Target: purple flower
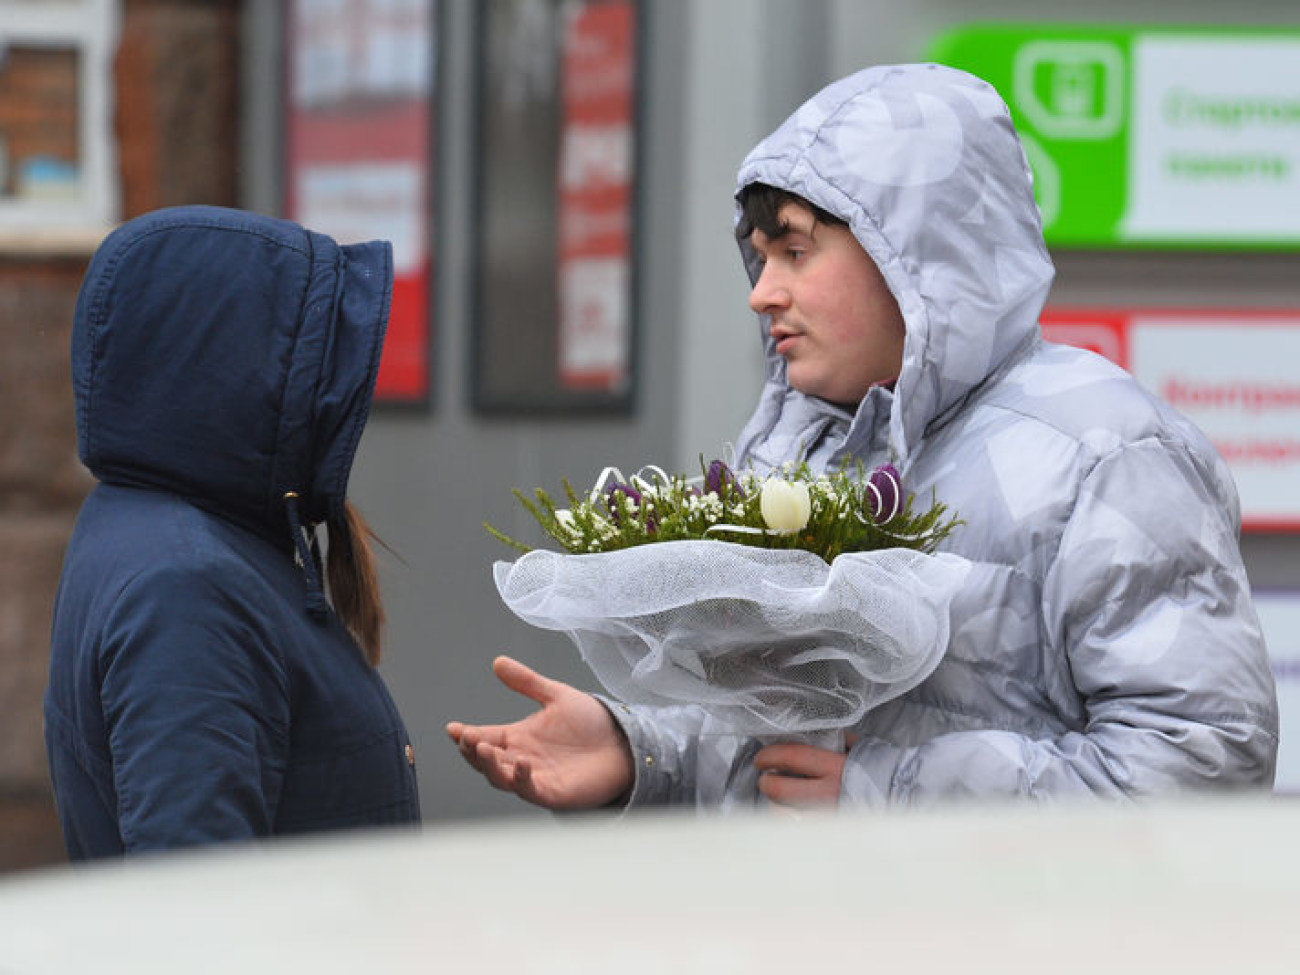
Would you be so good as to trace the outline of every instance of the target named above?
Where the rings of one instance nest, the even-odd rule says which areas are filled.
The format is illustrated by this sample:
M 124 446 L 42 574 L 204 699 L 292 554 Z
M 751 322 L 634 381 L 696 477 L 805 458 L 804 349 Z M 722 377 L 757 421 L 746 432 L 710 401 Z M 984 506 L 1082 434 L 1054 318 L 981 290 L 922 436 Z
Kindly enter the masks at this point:
M 868 494 L 871 518 L 878 524 L 882 525 L 887 523 L 897 515 L 902 506 L 902 492 L 899 473 L 892 464 L 885 464 L 875 469 L 869 477 L 866 486 Z
M 724 488 L 733 495 L 740 496 L 740 489 L 734 472 L 722 460 L 713 460 L 707 468 L 704 481 L 706 492 L 712 492 L 723 498 Z
M 621 525 L 622 510 L 624 505 L 620 500 L 620 496 L 628 498 L 635 509 L 641 509 L 643 498 L 641 492 L 630 484 L 623 482 L 613 482 L 605 490 L 606 503 L 612 520 L 616 525 Z M 657 525 L 657 520 L 651 512 L 645 518 L 647 531 L 653 533 Z

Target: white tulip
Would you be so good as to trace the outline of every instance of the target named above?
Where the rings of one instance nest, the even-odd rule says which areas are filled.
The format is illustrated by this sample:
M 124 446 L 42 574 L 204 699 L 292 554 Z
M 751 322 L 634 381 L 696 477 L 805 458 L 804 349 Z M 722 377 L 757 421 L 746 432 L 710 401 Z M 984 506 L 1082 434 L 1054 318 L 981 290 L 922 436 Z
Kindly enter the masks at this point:
M 769 478 L 763 482 L 760 497 L 760 511 L 765 522 L 771 530 L 784 533 L 799 531 L 807 525 L 811 511 L 810 495 L 807 484 L 803 482 L 792 482 L 777 478 Z

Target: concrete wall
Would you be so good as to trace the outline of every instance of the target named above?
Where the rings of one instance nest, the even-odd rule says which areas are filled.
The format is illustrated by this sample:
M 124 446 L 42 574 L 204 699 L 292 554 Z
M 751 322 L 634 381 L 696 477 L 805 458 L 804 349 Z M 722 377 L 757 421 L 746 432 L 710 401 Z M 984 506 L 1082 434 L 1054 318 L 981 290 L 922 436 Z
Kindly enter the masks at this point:
M 510 489 L 557 488 L 564 477 L 579 485 L 609 463 L 628 469 L 670 456 L 681 407 L 676 400 L 677 339 L 682 311 L 681 295 L 666 285 L 679 271 L 672 250 L 651 245 L 641 265 L 638 401 L 633 416 L 592 419 L 483 418 L 470 411 L 469 368 L 472 337 L 470 251 L 463 243 L 473 239 L 471 59 L 471 5 L 450 2 L 443 21 L 450 37 L 443 66 L 438 190 L 438 261 L 433 409 L 426 415 L 378 413 L 363 439 L 353 479 L 353 495 L 379 533 L 402 557 L 382 559 L 384 587 L 390 610 L 389 653 L 384 670 L 415 740 L 426 816 L 431 819 L 526 811 L 518 802 L 493 791 L 463 764 L 441 730 L 447 719 L 506 720 L 524 713 L 517 699 L 496 687 L 488 667 L 493 656 L 508 651 L 555 676 L 592 686 L 565 639 L 537 634 L 503 610 L 491 582 L 490 563 L 510 553 L 481 528 L 485 519 L 515 537 L 533 537 Z M 648 104 L 645 165 L 647 205 L 640 230 L 648 241 L 667 240 L 681 212 L 674 200 L 681 182 L 683 136 L 677 123 L 686 83 L 680 74 L 656 71 Z M 686 42 L 682 18 L 654 12 L 649 23 L 651 50 L 681 52 Z

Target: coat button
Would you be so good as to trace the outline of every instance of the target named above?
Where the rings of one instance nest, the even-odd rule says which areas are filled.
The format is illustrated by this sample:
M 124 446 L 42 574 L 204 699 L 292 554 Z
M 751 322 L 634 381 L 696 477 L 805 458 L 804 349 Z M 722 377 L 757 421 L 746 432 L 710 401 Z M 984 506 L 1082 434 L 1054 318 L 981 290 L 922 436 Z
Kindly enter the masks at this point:
M 415 767 L 415 755 L 413 747 L 409 744 L 406 744 L 404 748 L 404 754 L 409 766 L 413 768 Z
M 653 767 L 655 763 L 653 756 L 649 755 L 645 755 L 645 765 L 648 767 Z

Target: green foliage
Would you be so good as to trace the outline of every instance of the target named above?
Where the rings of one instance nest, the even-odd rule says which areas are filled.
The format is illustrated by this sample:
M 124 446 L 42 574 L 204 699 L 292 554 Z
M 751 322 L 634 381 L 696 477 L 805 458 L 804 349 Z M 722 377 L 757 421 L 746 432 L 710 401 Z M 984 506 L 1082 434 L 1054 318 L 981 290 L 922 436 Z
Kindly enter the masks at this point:
M 867 476 L 860 464 L 827 474 L 814 474 L 806 464 L 788 464 L 770 476 L 807 485 L 810 504 L 807 524 L 799 531 L 777 532 L 767 527 L 761 508 L 761 488 L 767 479 L 746 471 L 711 480 L 702 460 L 702 476 L 689 479 L 682 475 L 631 478 L 629 483 L 600 484 L 590 494 L 579 496 L 566 479 L 563 484 L 568 507 L 560 507 L 546 491 L 536 488 L 533 499 L 516 489 L 513 493 L 549 537 L 568 553 L 596 553 L 667 541 L 710 539 L 774 549 L 805 549 L 831 562 L 841 553 L 903 547 L 931 553 L 961 522 L 936 501 L 917 509 L 911 496 L 906 496 L 897 515 L 880 525 L 873 517 Z M 501 542 L 525 553 L 532 548 L 485 523 L 486 530 Z M 704 490 L 707 482 L 717 489 Z

